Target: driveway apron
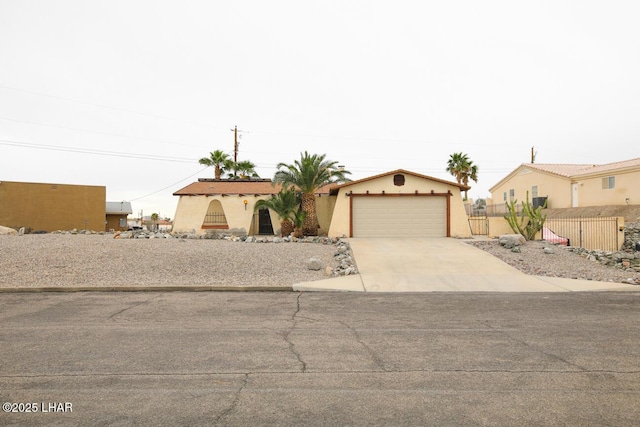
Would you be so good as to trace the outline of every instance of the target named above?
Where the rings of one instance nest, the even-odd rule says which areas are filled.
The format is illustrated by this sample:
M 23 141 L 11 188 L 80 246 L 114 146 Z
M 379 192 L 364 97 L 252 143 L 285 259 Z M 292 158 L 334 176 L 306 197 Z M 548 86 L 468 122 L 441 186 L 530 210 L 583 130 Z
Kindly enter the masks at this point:
M 351 238 L 349 240 L 360 275 L 294 285 L 294 290 L 336 290 L 378 292 L 553 292 L 609 290 L 638 290 L 632 286 L 616 283 L 594 282 L 533 276 L 527 275 L 486 252 L 467 244 L 462 240 L 450 238 Z

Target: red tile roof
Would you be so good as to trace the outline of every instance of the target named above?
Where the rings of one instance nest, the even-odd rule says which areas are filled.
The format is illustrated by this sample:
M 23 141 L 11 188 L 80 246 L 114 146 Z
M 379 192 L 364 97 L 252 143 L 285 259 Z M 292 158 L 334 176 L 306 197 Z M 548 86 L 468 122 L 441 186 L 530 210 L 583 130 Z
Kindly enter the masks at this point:
M 279 183 L 275 184 L 270 180 L 224 180 L 201 179 L 173 193 L 174 196 L 187 196 L 206 195 L 210 196 L 221 195 L 273 195 L 279 193 L 282 187 Z M 319 189 L 315 194 L 328 194 L 330 189 L 334 184 Z

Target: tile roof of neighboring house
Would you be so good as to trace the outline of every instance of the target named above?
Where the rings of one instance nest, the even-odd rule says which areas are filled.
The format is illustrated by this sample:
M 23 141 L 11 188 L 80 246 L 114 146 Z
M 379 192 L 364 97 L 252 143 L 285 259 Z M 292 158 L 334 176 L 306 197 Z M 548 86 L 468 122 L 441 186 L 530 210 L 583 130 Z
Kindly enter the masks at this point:
M 589 169 L 576 174 L 577 175 L 581 175 L 595 173 L 600 173 L 614 171 L 618 171 L 630 168 L 635 169 L 640 167 L 640 158 L 634 158 L 634 159 L 599 165 L 593 165 L 593 167 Z
M 519 166 L 521 167 L 529 169 L 536 169 L 541 171 L 563 176 L 566 177 L 570 177 L 595 166 L 591 164 L 537 164 L 523 164 Z
M 640 158 L 636 158 L 628 160 L 599 165 L 593 164 L 552 164 L 524 163 L 520 165 L 513 171 L 489 189 L 490 192 L 506 181 L 516 173 L 523 169 L 533 169 L 561 176 L 567 178 L 573 178 L 593 174 L 603 173 L 615 171 L 621 171 L 627 169 L 640 169 Z
M 247 194 L 262 195 L 273 195 L 278 193 L 283 186 L 279 183 L 274 185 L 271 180 L 223 180 L 201 179 L 173 193 L 174 196 L 217 195 L 243 195 Z M 328 194 L 332 185 L 323 187 L 318 190 L 315 194 Z
M 124 202 L 106 202 L 106 214 L 133 214 L 131 203 L 123 201 Z
M 587 174 L 604 172 L 623 169 L 633 167 L 640 167 L 640 158 L 611 163 L 598 165 L 594 164 L 522 164 L 521 167 L 532 169 L 537 169 L 543 171 L 548 172 L 567 177 L 570 177 Z

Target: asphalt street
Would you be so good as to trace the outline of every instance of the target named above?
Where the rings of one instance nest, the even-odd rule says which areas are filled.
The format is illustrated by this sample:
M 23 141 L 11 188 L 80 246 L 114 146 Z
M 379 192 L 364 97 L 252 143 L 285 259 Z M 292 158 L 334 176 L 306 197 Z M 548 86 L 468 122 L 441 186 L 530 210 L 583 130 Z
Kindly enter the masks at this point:
M 80 293 L 0 294 L 0 401 L 7 412 L 0 413 L 0 425 L 309 425 L 568 426 L 636 426 L 640 417 L 640 292 L 540 293 L 423 293 L 172 292 Z

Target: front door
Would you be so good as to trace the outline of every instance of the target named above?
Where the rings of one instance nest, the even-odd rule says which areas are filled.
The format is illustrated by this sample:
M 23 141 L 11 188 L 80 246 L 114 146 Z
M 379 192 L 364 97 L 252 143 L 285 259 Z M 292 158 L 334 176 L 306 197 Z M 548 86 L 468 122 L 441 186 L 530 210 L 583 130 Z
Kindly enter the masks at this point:
M 272 235 L 274 234 L 269 211 L 268 209 L 260 209 L 258 212 L 258 234 L 263 235 Z

